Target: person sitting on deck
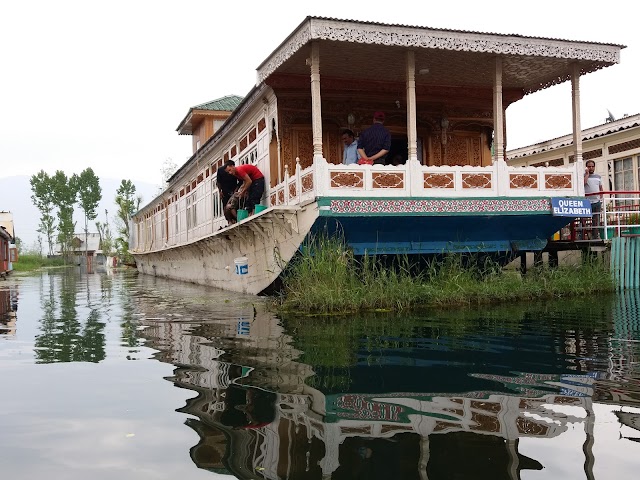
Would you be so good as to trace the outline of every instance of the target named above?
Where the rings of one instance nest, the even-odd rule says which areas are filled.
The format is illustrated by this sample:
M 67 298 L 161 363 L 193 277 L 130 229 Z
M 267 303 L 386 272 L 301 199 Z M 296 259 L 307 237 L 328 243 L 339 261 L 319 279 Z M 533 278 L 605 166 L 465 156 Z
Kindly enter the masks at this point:
M 383 125 L 385 118 L 385 114 L 380 111 L 374 112 L 373 125 L 362 132 L 358 140 L 358 152 L 361 158 L 358 160 L 358 164 L 385 164 L 385 157 L 391 147 L 391 134 Z
M 238 190 L 240 183 L 238 178 L 228 173 L 223 165 L 223 167 L 218 168 L 216 176 L 216 183 L 220 192 L 220 196 L 224 214 L 229 224 L 235 223 L 236 219 L 236 211 L 238 207 L 237 197 L 234 197 L 234 193 Z
M 265 189 L 265 181 L 264 176 L 260 170 L 254 165 L 248 164 L 236 166 L 234 161 L 230 160 L 224 164 L 226 172 L 238 178 L 243 182 L 237 192 L 239 198 L 245 198 L 245 208 L 249 214 L 253 214 L 255 205 L 260 203 Z

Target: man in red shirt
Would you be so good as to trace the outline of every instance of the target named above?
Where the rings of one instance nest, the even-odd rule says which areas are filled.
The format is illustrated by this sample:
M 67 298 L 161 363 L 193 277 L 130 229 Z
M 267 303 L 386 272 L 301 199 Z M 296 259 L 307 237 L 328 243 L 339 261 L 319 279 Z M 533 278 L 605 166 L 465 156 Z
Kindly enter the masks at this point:
M 260 170 L 255 166 L 250 164 L 236 166 L 234 161 L 230 160 L 225 163 L 225 170 L 239 179 L 244 183 L 238 188 L 237 194 L 240 198 L 244 197 L 245 201 L 245 208 L 251 216 L 253 213 L 255 205 L 260 203 L 265 189 L 265 183 L 264 176 Z M 235 212 L 237 217 L 237 212 Z

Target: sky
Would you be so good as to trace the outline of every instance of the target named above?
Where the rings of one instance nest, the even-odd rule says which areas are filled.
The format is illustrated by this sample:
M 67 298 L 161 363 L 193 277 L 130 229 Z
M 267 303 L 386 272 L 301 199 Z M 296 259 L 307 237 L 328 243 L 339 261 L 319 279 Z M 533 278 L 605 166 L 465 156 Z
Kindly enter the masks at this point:
M 97 176 L 161 184 L 162 170 L 167 161 L 180 167 L 191 155 L 191 137 L 178 135 L 176 129 L 190 107 L 231 94 L 245 96 L 255 84 L 257 66 L 309 15 L 397 24 L 590 41 L 626 45 L 619 64 L 581 77 L 582 128 L 603 124 L 610 110 L 615 118 L 640 113 L 640 95 L 636 84 L 640 75 L 640 38 L 637 34 L 636 18 L 625 4 L 564 0 L 528 2 L 498 1 L 417 2 L 413 0 L 353 2 L 326 0 L 319 2 L 230 2 L 195 0 L 112 0 L 108 2 L 85 0 L 22 0 L 18 2 L 1 1 L 0 27 L 1 62 L 0 89 L 0 177 L 35 174 L 42 169 L 51 174 L 60 169 L 71 175 L 91 166 Z M 572 133 L 570 82 L 565 83 L 526 97 L 507 109 L 507 148 L 516 148 Z

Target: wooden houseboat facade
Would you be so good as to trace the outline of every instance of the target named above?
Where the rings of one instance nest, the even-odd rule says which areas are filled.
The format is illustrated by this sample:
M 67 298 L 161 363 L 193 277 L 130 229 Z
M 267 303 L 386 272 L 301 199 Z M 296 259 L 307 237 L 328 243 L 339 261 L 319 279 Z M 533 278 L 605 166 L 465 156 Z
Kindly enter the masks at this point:
M 193 107 L 177 131 L 194 136 L 194 154 L 170 179 L 165 190 L 132 218 L 130 248 L 140 272 L 250 293 L 259 293 L 273 283 L 310 233 L 340 233 L 355 253 L 424 255 L 451 251 L 503 253 L 543 249 L 549 237 L 570 220 L 552 213 L 552 199 L 584 197 L 580 104 L 580 76 L 620 62 L 620 45 L 448 30 L 307 17 L 257 69 L 257 84 L 241 101 L 238 97 L 232 111 L 221 102 L 217 110 Z M 575 163 L 556 166 L 508 166 L 505 160 L 506 137 L 505 108 L 527 95 L 564 81 L 571 81 Z M 228 227 L 215 180 L 216 170 L 228 160 L 256 165 L 266 176 L 265 210 Z M 399 165 L 342 165 L 342 131 L 349 128 L 358 135 L 370 125 L 375 111 L 385 111 L 385 125 L 392 137 L 389 159 L 398 153 L 405 162 Z M 247 257 L 248 274 L 235 274 L 234 260 Z

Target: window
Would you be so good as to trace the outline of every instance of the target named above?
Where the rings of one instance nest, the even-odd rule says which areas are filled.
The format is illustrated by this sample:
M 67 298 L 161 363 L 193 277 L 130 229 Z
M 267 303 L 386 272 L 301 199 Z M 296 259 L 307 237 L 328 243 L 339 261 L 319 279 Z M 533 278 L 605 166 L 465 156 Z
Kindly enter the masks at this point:
M 257 148 L 254 148 L 246 154 L 242 156 L 236 164 L 238 165 L 249 164 L 255 164 L 257 160 Z
M 631 157 L 622 159 L 614 160 L 614 189 L 619 191 L 624 190 L 630 191 L 635 189 L 634 186 L 634 177 L 633 158 Z

